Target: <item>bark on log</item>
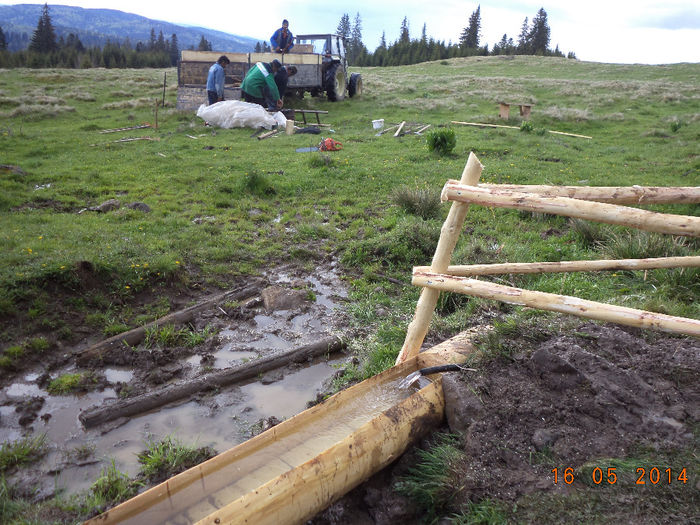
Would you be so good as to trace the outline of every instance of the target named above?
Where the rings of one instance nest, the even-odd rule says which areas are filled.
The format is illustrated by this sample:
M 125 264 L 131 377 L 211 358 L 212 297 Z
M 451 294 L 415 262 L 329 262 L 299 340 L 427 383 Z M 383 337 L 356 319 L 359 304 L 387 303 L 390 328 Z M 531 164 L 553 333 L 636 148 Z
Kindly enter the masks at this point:
M 700 267 L 700 256 L 689 256 L 685 257 L 675 257 L 636 259 L 575 261 L 547 262 L 521 263 L 483 264 L 471 265 L 450 265 L 444 273 L 454 276 L 492 275 L 511 274 L 553 273 L 564 272 L 626 270 L 641 270 L 665 268 Z M 413 269 L 413 274 L 430 272 L 430 266 L 418 266 Z
M 333 336 L 308 345 L 288 350 L 271 356 L 205 375 L 183 383 L 169 386 L 156 391 L 149 392 L 133 398 L 122 400 L 106 406 L 94 407 L 89 408 L 80 413 L 79 418 L 86 428 L 91 428 L 100 424 L 120 418 L 133 416 L 191 396 L 204 390 L 225 386 L 254 377 L 265 372 L 282 367 L 292 362 L 303 362 L 323 354 L 337 352 L 345 347 L 345 343 L 338 336 Z
M 418 354 L 427 333 L 439 296 L 439 291 L 425 287 L 421 292 L 413 319 L 407 329 L 405 340 L 396 360 L 397 365 Z M 431 265 L 431 270 L 438 273 L 444 272 L 449 264 L 469 209 L 469 204 L 455 202 L 451 207 L 447 217 L 441 229 L 441 233 Z M 483 166 L 474 153 L 471 151 L 460 180 L 464 185 L 476 185 L 481 175 Z
M 574 199 L 566 197 L 544 197 L 534 194 L 492 189 L 448 182 L 444 186 L 441 197 L 443 201 L 450 200 L 460 202 L 515 209 L 533 212 L 553 214 L 637 228 L 642 230 L 675 235 L 700 237 L 700 217 L 666 214 L 611 204 Z
M 588 318 L 642 328 L 659 330 L 674 333 L 700 337 L 700 320 L 678 317 L 581 299 L 577 297 L 527 290 L 474 279 L 433 273 L 420 273 L 413 276 L 413 284 L 438 290 L 455 292 L 493 300 Z
M 618 204 L 676 204 L 700 203 L 700 187 L 644 187 L 640 186 L 620 187 L 559 186 L 542 185 L 490 184 L 478 184 L 482 188 L 538 194 L 545 197 L 566 197 L 585 200 Z M 457 183 L 459 181 L 448 181 Z
M 179 311 L 171 313 L 155 321 L 128 331 L 97 343 L 79 353 L 76 357 L 77 365 L 84 366 L 102 359 L 105 353 L 124 344 L 132 346 L 141 342 L 144 338 L 148 330 L 161 327 L 169 324 L 180 325 L 191 321 L 195 314 L 213 307 L 223 301 L 238 301 L 260 293 L 262 286 L 261 281 L 243 288 L 223 293 L 215 296 L 203 302 Z

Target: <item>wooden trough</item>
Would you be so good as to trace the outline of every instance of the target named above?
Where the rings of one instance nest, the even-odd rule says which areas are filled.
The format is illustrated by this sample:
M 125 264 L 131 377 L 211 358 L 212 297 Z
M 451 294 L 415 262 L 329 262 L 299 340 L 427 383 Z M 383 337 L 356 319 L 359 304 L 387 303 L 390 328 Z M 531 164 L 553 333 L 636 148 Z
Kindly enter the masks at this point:
M 411 443 L 442 421 L 444 414 L 444 400 L 440 374 L 431 375 L 432 382 L 420 390 L 399 388 L 398 383 L 412 372 L 426 367 L 463 362 L 473 348 L 464 336 L 457 336 L 375 376 L 336 394 L 322 403 L 215 457 L 170 479 L 92 519 L 86 524 L 161 524 L 295 524 L 304 522 L 399 457 Z

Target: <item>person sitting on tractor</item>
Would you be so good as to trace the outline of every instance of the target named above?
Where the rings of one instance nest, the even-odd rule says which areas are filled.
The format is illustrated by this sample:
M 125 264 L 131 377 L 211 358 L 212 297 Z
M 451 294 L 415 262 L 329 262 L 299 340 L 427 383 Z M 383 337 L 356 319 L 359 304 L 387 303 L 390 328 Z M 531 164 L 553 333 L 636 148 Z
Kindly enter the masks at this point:
M 282 23 L 282 27 L 275 31 L 270 40 L 272 48 L 274 52 L 286 53 L 290 52 L 294 45 L 293 40 L 293 34 L 288 30 L 289 24 L 288 20 L 284 19 Z
M 269 63 L 258 62 L 248 71 L 241 85 L 241 90 L 243 98 L 247 102 L 259 104 L 265 108 L 274 107 L 280 109 L 283 103 L 279 94 L 278 88 L 274 80 L 274 76 L 283 65 L 276 59 Z

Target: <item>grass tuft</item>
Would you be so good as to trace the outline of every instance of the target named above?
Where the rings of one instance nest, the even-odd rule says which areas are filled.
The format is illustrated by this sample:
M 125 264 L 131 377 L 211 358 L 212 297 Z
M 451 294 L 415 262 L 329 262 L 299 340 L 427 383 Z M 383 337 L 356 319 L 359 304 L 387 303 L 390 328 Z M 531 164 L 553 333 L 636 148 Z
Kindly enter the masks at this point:
M 36 461 L 45 455 L 47 450 L 46 434 L 39 434 L 34 436 L 22 438 L 15 441 L 2 443 L 0 446 L 0 473 L 16 466 L 25 465 Z
M 184 445 L 171 436 L 167 436 L 163 439 L 158 441 L 150 440 L 148 441 L 146 450 L 138 454 L 138 460 L 141 465 L 140 474 L 151 483 L 157 483 L 215 456 L 216 452 L 210 447 L 203 447 L 197 448 Z
M 437 218 L 439 215 L 441 202 L 439 192 L 425 188 L 411 188 L 406 186 L 402 186 L 393 191 L 392 200 L 407 213 L 417 216 L 425 220 Z

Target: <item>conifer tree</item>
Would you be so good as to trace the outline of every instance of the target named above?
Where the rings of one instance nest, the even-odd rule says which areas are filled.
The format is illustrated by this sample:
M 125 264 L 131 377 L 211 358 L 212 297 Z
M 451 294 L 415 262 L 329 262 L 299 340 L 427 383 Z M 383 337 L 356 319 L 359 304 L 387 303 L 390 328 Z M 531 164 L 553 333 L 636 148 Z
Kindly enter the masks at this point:
M 356 15 L 352 28 L 349 41 L 349 51 L 348 49 L 349 61 L 352 64 L 356 64 L 358 58 L 362 53 L 365 47 L 362 41 L 362 24 L 359 12 Z
M 543 55 L 547 54 L 550 42 L 550 35 L 551 31 L 547 19 L 547 14 L 544 8 L 540 8 L 532 22 L 532 26 L 529 33 L 529 37 L 530 53 Z
M 463 48 L 467 48 L 474 49 L 478 48 L 480 39 L 481 20 L 480 13 L 480 4 L 471 15 L 469 19 L 469 23 L 467 27 L 465 27 L 460 37 L 460 46 Z
M 206 40 L 205 36 L 203 34 L 198 45 L 198 51 L 212 51 L 212 47 L 210 42 Z
M 343 37 L 347 41 L 349 41 L 351 36 L 351 28 L 349 15 L 346 13 L 342 15 L 342 16 L 337 27 L 336 32 L 339 36 Z
M 0 27 L 0 51 L 6 50 L 7 48 L 7 41 L 4 33 L 2 29 L 2 27 Z
M 177 36 L 174 32 L 171 36 L 169 50 L 171 62 L 171 65 L 177 65 L 179 57 L 179 45 Z
M 32 51 L 43 53 L 48 53 L 56 50 L 58 46 L 57 47 L 56 35 L 51 20 L 49 12 L 49 8 L 46 3 L 42 9 L 42 14 L 39 19 L 36 30 L 34 31 L 29 48 Z
M 528 54 L 530 51 L 530 35 L 529 20 L 526 16 L 521 28 L 521 31 L 518 37 L 517 48 L 518 53 L 523 54 Z
M 399 43 L 403 43 L 408 44 L 410 41 L 409 29 L 409 25 L 407 17 L 405 16 L 402 22 L 400 32 Z

